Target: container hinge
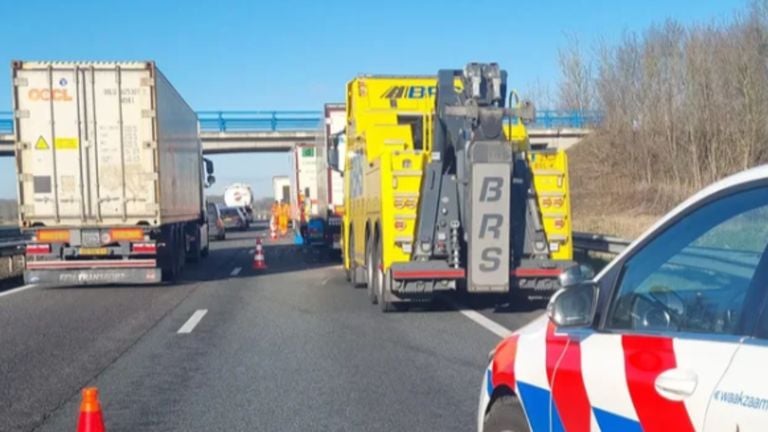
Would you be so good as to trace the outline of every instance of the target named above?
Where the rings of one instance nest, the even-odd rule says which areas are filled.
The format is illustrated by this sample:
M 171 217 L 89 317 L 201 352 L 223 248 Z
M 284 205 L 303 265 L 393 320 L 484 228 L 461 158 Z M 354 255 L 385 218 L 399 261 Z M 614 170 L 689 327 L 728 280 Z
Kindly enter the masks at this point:
M 154 118 L 156 115 L 156 111 L 154 110 L 142 110 L 142 118 Z
M 29 85 L 28 83 L 28 79 L 26 78 L 20 77 L 16 77 L 13 82 L 15 86 L 20 87 L 25 87 Z
M 30 117 L 30 113 L 29 110 L 16 110 L 15 115 L 16 118 L 19 119 L 29 118 Z
M 152 87 L 154 86 L 154 79 L 150 77 L 143 77 L 142 79 L 141 77 L 140 84 L 141 86 Z

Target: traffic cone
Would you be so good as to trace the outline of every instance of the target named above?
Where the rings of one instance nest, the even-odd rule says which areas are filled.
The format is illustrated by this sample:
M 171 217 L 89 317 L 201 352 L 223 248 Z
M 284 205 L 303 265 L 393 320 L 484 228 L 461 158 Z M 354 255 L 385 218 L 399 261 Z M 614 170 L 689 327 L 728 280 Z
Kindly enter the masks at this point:
M 262 243 L 261 238 L 257 238 L 256 243 L 252 265 L 253 270 L 266 270 L 267 268 L 264 256 L 263 247 Z
M 101 407 L 98 398 L 98 389 L 94 387 L 89 387 L 82 390 L 82 399 L 77 427 L 77 432 L 105 432 L 105 428 L 102 415 Z

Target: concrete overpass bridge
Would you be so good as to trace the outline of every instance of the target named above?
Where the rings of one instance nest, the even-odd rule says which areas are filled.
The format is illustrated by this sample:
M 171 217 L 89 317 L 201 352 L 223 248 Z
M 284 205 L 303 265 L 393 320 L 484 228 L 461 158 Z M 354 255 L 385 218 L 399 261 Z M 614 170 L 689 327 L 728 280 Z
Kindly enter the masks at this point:
M 324 114 L 320 111 L 198 111 L 204 154 L 213 154 L 257 152 L 283 152 L 288 151 L 298 144 L 319 142 L 323 135 L 322 119 Z M 532 144 L 546 144 L 553 147 L 567 148 L 578 142 L 591 131 L 589 127 L 600 120 L 599 114 L 593 112 L 583 113 L 568 111 L 539 110 L 535 122 L 528 128 Z M 14 139 L 12 112 L 0 112 L 0 156 L 12 156 Z

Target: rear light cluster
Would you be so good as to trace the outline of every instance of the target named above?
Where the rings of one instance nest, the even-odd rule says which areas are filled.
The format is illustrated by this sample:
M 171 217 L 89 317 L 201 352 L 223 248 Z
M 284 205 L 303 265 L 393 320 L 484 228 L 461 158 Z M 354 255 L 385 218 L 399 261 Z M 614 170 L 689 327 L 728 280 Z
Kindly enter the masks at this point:
M 138 254 L 156 254 L 157 250 L 156 243 L 133 243 L 131 247 L 132 252 Z
M 402 231 L 406 229 L 406 222 L 401 220 L 396 220 L 394 226 L 397 231 Z
M 26 251 L 27 255 L 34 255 L 49 254 L 51 250 L 50 244 L 28 244 L 26 247 Z
M 562 198 L 550 198 L 546 197 L 548 198 L 543 198 L 541 202 L 542 208 L 558 208 L 562 207 L 564 203 L 564 199 Z
M 415 209 L 417 200 L 414 198 L 395 198 L 394 203 L 395 208 L 398 209 L 405 209 L 403 208 L 411 209 Z
M 557 219 L 554 221 L 554 225 L 556 229 L 563 229 L 565 226 L 565 220 L 563 219 Z
M 106 243 L 124 241 L 140 241 L 144 240 L 144 231 L 140 228 L 122 228 L 118 229 L 111 229 L 108 234 L 107 241 L 105 241 L 104 234 L 102 236 L 102 241 Z
M 60 242 L 64 243 L 68 242 L 70 238 L 70 234 L 69 230 L 41 230 L 37 232 L 36 240 L 39 241 L 56 242 Z

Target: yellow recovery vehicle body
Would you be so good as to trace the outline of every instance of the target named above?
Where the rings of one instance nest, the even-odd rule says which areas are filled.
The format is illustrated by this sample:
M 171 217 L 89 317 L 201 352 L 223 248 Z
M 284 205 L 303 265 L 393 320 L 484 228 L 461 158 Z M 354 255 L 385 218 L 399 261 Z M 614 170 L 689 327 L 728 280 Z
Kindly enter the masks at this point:
M 387 311 L 414 301 L 429 301 L 437 291 L 464 290 L 471 292 L 510 293 L 517 290 L 547 294 L 557 288 L 557 277 L 563 269 L 572 265 L 572 242 L 566 153 L 558 150 L 531 151 L 524 122 L 517 113 L 490 107 L 488 113 L 506 113 L 503 129 L 493 122 L 499 133 L 495 144 L 508 159 L 507 184 L 495 189 L 492 183 L 484 182 L 485 191 L 471 202 L 476 193 L 456 184 L 474 168 L 476 181 L 484 170 L 506 166 L 497 164 L 484 166 L 468 161 L 464 173 L 455 169 L 460 157 L 470 157 L 467 151 L 454 153 L 458 146 L 446 147 L 449 128 L 441 126 L 448 118 L 444 112 L 463 108 L 436 109 L 437 93 L 462 95 L 469 80 L 458 71 L 448 71 L 440 88 L 436 76 L 360 76 L 347 83 L 346 99 L 347 121 L 346 133 L 329 150 L 331 165 L 342 171 L 344 176 L 343 262 L 350 280 L 356 286 L 367 285 L 371 300 Z M 508 219 L 480 219 L 485 200 L 493 195 L 503 196 L 510 205 L 495 216 Z M 522 180 L 529 187 L 522 196 L 513 186 L 512 165 Z M 492 233 L 497 245 L 482 238 L 483 230 Z M 473 244 L 487 243 L 486 249 L 473 251 Z M 481 274 L 486 267 L 494 267 L 492 277 Z M 467 149 L 482 147 L 467 140 Z M 526 174 L 518 165 L 530 170 Z

